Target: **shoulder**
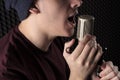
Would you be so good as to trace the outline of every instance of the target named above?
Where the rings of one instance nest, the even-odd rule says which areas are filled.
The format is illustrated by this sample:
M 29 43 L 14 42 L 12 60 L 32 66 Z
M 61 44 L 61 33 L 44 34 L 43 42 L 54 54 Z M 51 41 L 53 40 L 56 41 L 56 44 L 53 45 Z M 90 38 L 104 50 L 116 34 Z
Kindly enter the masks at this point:
M 18 76 L 22 76 L 25 77 L 21 71 L 22 71 L 21 65 L 19 65 L 18 56 L 17 50 L 16 47 L 17 43 L 14 42 L 15 38 L 14 37 L 14 29 L 13 29 L 3 37 L 0 39 L 0 79 L 1 80 L 1 78 L 4 78 L 2 80 L 7 80 L 11 79 L 12 80 L 12 77 L 10 78 L 9 76 L 16 76 L 16 78 L 19 77 L 17 80 L 18 80 L 21 78 Z M 24 78 L 20 79 L 23 80 Z M 4 74 L 6 75 L 3 75 Z
M 15 48 L 13 40 L 14 36 L 13 38 L 14 32 L 13 30 L 15 29 L 11 29 L 7 34 L 0 39 L 0 74 L 3 70 L 4 71 L 5 68 L 8 60 L 8 57 L 12 56 L 11 55 L 11 53 L 15 52 L 16 49 Z
M 7 52 L 10 47 L 12 43 L 12 41 L 13 29 L 11 29 L 7 34 L 0 39 L 0 55 L 3 55 L 1 54 L 6 53 L 6 50 Z

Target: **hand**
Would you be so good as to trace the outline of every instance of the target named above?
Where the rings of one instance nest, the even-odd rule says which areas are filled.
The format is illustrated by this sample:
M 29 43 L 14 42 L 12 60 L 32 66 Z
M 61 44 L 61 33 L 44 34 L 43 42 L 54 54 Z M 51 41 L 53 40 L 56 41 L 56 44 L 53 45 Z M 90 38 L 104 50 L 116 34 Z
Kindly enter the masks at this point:
M 94 75 L 93 80 L 120 80 L 120 72 L 118 71 L 118 67 L 113 65 L 114 64 L 110 61 L 106 62 L 104 62 L 101 67 L 102 70 L 99 75 L 101 78 L 98 77 Z
M 63 55 L 65 59 L 69 66 L 70 70 L 70 78 L 68 79 L 73 80 L 86 80 L 88 77 L 92 72 L 98 61 L 102 55 L 102 47 L 101 49 L 100 45 L 97 44 L 95 40 L 95 37 L 90 35 L 86 35 L 82 41 L 79 41 L 78 45 L 77 46 L 74 51 L 70 54 L 66 52 L 66 48 L 70 47 L 74 44 L 74 40 L 69 41 L 71 42 L 65 43 L 64 51 Z

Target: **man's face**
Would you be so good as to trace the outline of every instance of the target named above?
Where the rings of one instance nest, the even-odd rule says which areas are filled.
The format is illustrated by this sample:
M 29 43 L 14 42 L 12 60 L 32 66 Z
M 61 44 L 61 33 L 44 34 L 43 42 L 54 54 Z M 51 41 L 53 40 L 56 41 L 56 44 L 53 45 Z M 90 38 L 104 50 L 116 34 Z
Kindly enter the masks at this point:
M 65 36 L 69 37 L 73 35 L 74 31 L 75 24 L 74 19 L 75 14 L 76 16 L 76 8 L 80 6 L 81 2 L 81 0 L 39 0 L 38 5 L 39 3 L 40 12 L 44 19 L 43 20 L 47 23 L 45 24 L 49 26 L 47 28 L 54 33 L 55 36 Z

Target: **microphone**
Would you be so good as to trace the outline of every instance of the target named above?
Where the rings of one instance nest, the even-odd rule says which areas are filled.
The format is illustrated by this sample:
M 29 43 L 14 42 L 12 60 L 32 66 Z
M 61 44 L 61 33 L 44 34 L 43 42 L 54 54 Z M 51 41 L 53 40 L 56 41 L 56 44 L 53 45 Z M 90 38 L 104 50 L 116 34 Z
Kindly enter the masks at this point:
M 77 29 L 77 38 L 78 40 L 82 40 L 83 38 L 86 34 L 90 34 L 93 35 L 94 29 L 94 20 L 95 20 L 94 16 L 88 15 L 80 15 L 82 16 L 78 16 L 78 20 Z
M 81 15 L 79 16 L 78 14 L 77 19 L 77 28 L 76 39 L 75 43 L 72 47 L 68 47 L 66 50 L 66 52 L 71 53 L 73 52 L 76 47 L 78 43 L 78 40 L 82 40 L 86 34 L 90 34 L 93 35 L 94 33 L 94 25 L 95 17 L 91 15 Z M 103 63 L 103 59 L 104 55 L 103 54 L 101 58 L 98 62 L 98 65 L 101 65 Z M 107 49 L 108 48 L 103 48 L 103 52 L 105 53 Z M 69 48 L 70 48 L 70 49 L 69 50 Z
M 77 21 L 77 26 L 76 24 L 77 30 L 75 31 L 77 31 L 75 39 L 75 41 L 76 39 L 75 44 L 74 43 L 72 47 L 70 47 L 70 49 L 68 48 L 67 47 L 66 52 L 70 53 L 74 52 L 73 51 L 76 47 L 78 43 L 78 40 L 82 40 L 83 38 L 86 34 L 90 34 L 93 35 L 94 27 L 94 20 L 95 20 L 94 16 L 88 15 L 81 15 L 79 16 L 78 14 L 77 18 L 76 23 Z
M 74 43 L 72 47 L 69 48 L 71 49 L 68 48 L 69 51 L 65 50 L 69 53 L 72 53 L 73 51 L 76 47 L 78 43 L 78 40 L 82 40 L 83 38 L 86 34 L 90 34 L 93 35 L 94 27 L 94 20 L 95 20 L 94 16 L 88 15 L 81 15 L 79 16 L 78 14 L 77 18 L 76 23 L 77 21 L 77 26 L 76 24 L 77 30 L 75 31 L 77 31 L 75 39 L 75 41 L 76 39 L 75 44 Z
M 94 25 L 95 17 L 90 15 L 81 15 L 79 16 L 78 17 L 77 31 L 77 35 L 76 35 L 78 40 L 82 40 L 83 38 L 86 34 L 90 34 L 93 35 L 94 33 Z M 102 60 L 103 57 L 103 55 L 99 61 L 98 60 L 98 65 L 101 65 L 103 62 L 103 58 Z M 107 49 L 105 48 L 103 48 L 103 50 L 105 53 Z
M 81 15 L 79 16 L 78 17 L 77 29 L 77 33 L 76 36 L 78 40 L 82 40 L 83 38 L 86 34 L 90 34 L 93 35 L 94 31 L 94 25 L 95 17 L 90 15 Z M 103 59 L 104 55 L 103 54 L 100 60 L 99 60 L 97 64 L 98 64 L 97 71 L 96 70 L 96 74 L 99 78 L 99 72 L 100 74 L 101 70 L 99 66 L 102 65 L 102 64 L 104 60 Z M 103 48 L 104 54 L 106 52 L 107 48 Z

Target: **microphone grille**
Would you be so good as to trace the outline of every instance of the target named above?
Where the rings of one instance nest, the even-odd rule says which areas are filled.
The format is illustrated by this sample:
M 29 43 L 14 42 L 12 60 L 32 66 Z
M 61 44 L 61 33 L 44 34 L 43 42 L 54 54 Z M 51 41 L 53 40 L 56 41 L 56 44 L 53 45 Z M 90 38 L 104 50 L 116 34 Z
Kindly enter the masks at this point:
M 87 34 L 91 34 L 92 35 L 93 34 L 94 24 L 94 20 L 95 20 L 94 16 L 88 15 L 80 15 L 79 17 L 78 15 L 78 19 L 77 30 L 77 38 L 80 40 L 82 40 L 85 35 Z

